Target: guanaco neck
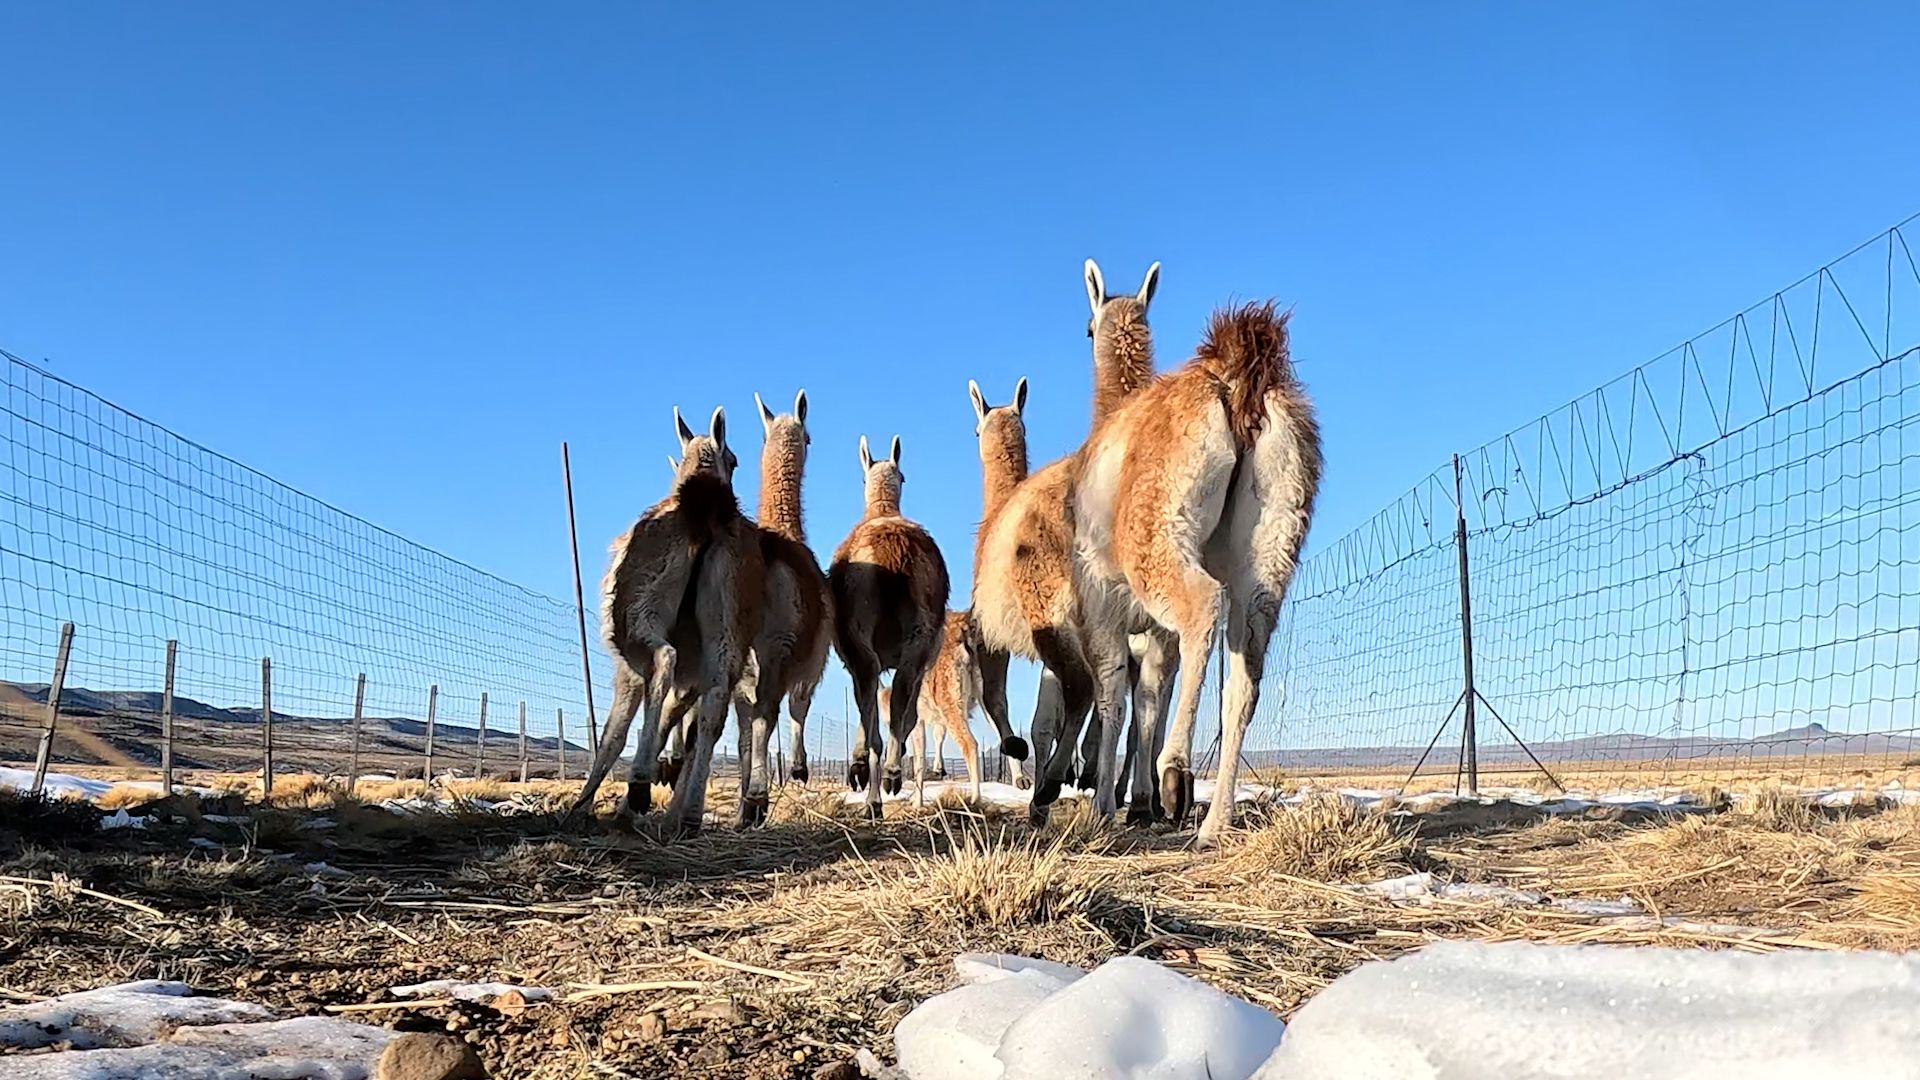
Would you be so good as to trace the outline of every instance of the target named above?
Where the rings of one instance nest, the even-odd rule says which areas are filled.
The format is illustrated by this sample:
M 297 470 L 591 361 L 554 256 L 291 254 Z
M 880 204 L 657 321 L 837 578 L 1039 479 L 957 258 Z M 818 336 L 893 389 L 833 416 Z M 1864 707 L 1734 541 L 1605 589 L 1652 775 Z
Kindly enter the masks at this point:
M 876 474 L 869 474 L 865 487 L 865 519 L 901 516 L 901 497 L 900 486 L 896 480 Z
M 759 497 L 759 522 L 761 526 L 792 541 L 804 544 L 806 540 L 802 512 L 801 488 L 804 466 L 802 441 L 791 436 L 777 441 L 769 440 L 763 451 Z
M 1028 477 L 1029 469 L 1024 424 L 1017 419 L 994 417 L 981 433 L 982 478 L 983 482 L 983 521 L 994 521 L 1005 506 L 1020 483 Z
M 1112 300 L 1099 320 L 1093 346 L 1094 384 L 1093 426 L 1097 427 L 1130 395 L 1147 385 L 1153 379 L 1153 348 L 1145 309 L 1131 299 Z

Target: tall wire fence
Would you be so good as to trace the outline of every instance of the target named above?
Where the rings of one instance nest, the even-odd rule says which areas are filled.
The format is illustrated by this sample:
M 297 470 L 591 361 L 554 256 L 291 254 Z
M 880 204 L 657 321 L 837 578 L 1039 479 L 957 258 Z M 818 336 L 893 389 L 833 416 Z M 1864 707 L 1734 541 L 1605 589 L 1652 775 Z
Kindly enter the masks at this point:
M 1548 771 L 1682 774 L 1763 767 L 1828 772 L 1920 765 L 1920 438 L 1905 440 L 1920 417 L 1920 276 L 1906 222 L 1666 354 L 1458 459 L 1443 465 L 1367 522 L 1305 560 L 1283 611 L 1245 757 L 1255 771 L 1376 778 Z M 4 352 L 5 461 L 0 463 L 0 759 L 29 762 L 44 738 L 62 625 L 75 625 L 50 761 L 149 772 L 160 765 L 168 642 L 177 642 L 171 751 L 180 770 L 251 771 L 262 767 L 269 694 L 275 769 L 338 773 L 349 767 L 361 675 L 360 771 L 407 775 L 431 768 L 516 774 L 524 758 L 533 777 L 584 768 L 587 712 L 573 602 L 537 594 L 393 534 L 177 435 Z M 844 702 L 821 701 L 806 737 L 815 778 L 840 777 L 854 741 Z M 1218 739 L 1217 670 L 1201 716 L 1200 745 Z M 589 665 L 604 710 L 611 669 L 596 641 Z M 988 773 L 1006 773 L 986 739 Z M 1472 629 L 1471 688 L 1462 631 Z
M 1676 774 L 1775 769 L 1831 773 L 1920 765 L 1915 701 L 1920 680 L 1920 408 L 1920 271 L 1903 227 L 1897 227 L 1688 342 L 1459 459 L 1462 495 L 1456 504 L 1454 466 L 1442 466 L 1362 526 L 1305 561 L 1283 613 L 1247 763 L 1294 772 L 1384 776 L 1464 772 L 1471 752 L 1481 772 L 1601 771 Z M 1474 694 L 1467 694 L 1462 608 L 1471 616 Z M 1465 742 L 1465 704 L 1477 710 L 1476 739 Z M 1465 523 L 1464 555 L 1455 531 L 1456 513 Z

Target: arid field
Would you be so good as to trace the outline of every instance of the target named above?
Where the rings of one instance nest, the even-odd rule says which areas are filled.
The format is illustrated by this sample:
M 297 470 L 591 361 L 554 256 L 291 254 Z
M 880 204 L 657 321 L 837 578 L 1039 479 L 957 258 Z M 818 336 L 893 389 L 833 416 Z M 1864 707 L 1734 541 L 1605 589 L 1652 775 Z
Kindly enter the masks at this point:
M 1514 802 L 1455 804 L 1425 813 L 1366 810 L 1332 795 L 1248 810 L 1244 825 L 1219 852 L 1192 853 L 1187 832 L 1124 830 L 1089 820 L 1084 802 L 1064 804 L 1038 833 L 1019 811 L 947 797 L 922 809 L 892 803 L 882 825 L 864 822 L 837 790 L 776 789 L 773 825 L 748 833 L 721 824 L 673 846 L 616 826 L 608 800 L 593 826 L 569 833 L 559 820 L 571 786 L 456 783 L 446 812 L 395 814 L 374 801 L 421 794 L 420 781 L 371 786 L 350 800 L 317 777 L 279 777 L 273 800 L 111 791 L 105 805 L 0 794 L 0 995 L 18 1001 L 139 978 L 168 978 L 296 1015 L 329 1012 L 406 1029 L 455 1031 L 476 1045 L 496 1077 L 831 1076 L 864 1047 L 890 1060 L 890 1029 L 913 1005 L 951 983 L 951 958 L 963 951 L 1015 952 L 1089 966 L 1119 953 L 1145 955 L 1287 1015 L 1329 981 L 1367 959 L 1394 955 L 1439 938 L 1653 943 L 1753 950 L 1917 947 L 1920 943 L 1920 809 L 1866 796 L 1823 809 L 1763 782 L 1684 814 L 1615 807 L 1554 816 Z M 440 978 L 511 983 L 556 991 L 550 1002 L 396 1000 L 390 988 Z M 1420 873 L 1411 891 L 1347 888 Z M 108 809 L 144 819 L 145 827 L 98 828 Z M 715 787 L 718 820 L 731 821 L 731 790 Z

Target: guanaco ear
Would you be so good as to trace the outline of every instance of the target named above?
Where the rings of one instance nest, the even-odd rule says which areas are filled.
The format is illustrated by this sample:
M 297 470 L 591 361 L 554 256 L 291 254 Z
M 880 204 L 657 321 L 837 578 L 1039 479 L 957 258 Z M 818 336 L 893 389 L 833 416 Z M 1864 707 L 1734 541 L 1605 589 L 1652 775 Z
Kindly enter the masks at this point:
M 695 437 L 693 432 L 682 417 L 677 406 L 674 406 L 674 419 L 683 456 L 688 445 Z
M 897 435 L 892 438 L 890 457 L 892 464 L 898 467 L 901 461 L 901 438 Z
M 1085 275 L 1087 292 L 1091 310 L 1094 314 L 1098 314 L 1106 296 L 1102 274 L 1094 260 L 1090 258 L 1085 261 Z
M 796 418 L 803 426 L 806 420 L 808 407 L 806 391 L 802 388 L 798 392 L 796 396 L 793 409 Z
M 1016 413 L 1023 415 L 1028 393 L 1028 381 L 1024 376 L 1019 379 L 1017 384 L 1013 402 L 1013 407 Z
M 974 411 L 975 411 L 977 424 L 983 422 L 989 410 L 989 407 L 976 381 L 969 379 L 968 388 Z
M 723 451 L 727 446 L 726 434 L 727 430 L 727 424 L 724 407 L 717 407 L 712 415 L 710 422 L 710 436 Z
M 757 406 L 763 423 L 763 428 L 770 433 L 776 416 L 773 412 L 765 403 L 758 392 L 755 392 L 754 397 Z
M 1157 287 L 1161 263 L 1157 261 L 1150 265 L 1137 296 L 1137 301 L 1143 309 L 1148 307 Z
M 867 437 L 863 434 L 860 438 L 859 450 L 863 474 L 871 469 L 873 465 L 873 459 L 869 447 Z

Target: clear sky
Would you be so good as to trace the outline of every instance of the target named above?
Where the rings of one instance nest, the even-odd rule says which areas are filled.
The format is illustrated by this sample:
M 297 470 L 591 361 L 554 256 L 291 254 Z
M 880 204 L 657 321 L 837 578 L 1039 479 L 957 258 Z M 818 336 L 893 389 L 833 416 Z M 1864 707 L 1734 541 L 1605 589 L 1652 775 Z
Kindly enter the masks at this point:
M 945 547 L 963 600 L 979 497 L 967 378 L 999 403 L 1026 374 L 1035 461 L 1068 451 L 1085 432 L 1089 375 L 1080 261 L 1095 256 L 1116 288 L 1164 262 L 1153 318 L 1163 367 L 1188 355 L 1207 311 L 1228 299 L 1273 296 L 1296 307 L 1296 359 L 1322 411 L 1329 468 L 1312 544 L 1328 544 L 1444 461 L 1549 410 L 1765 295 L 1920 208 L 1918 9 L 1913 4 L 1145 5 L 824 6 L 44 4 L 0 5 L 7 76 L 0 103 L 0 346 L 249 464 L 391 529 L 546 593 L 570 591 L 557 444 L 571 440 L 587 574 L 596 576 L 605 541 L 665 489 L 673 404 L 696 416 L 727 405 L 749 463 L 759 448 L 752 392 L 784 404 L 804 385 L 813 405 L 808 524 L 822 559 L 858 514 L 857 436 L 905 438 L 906 505 Z

